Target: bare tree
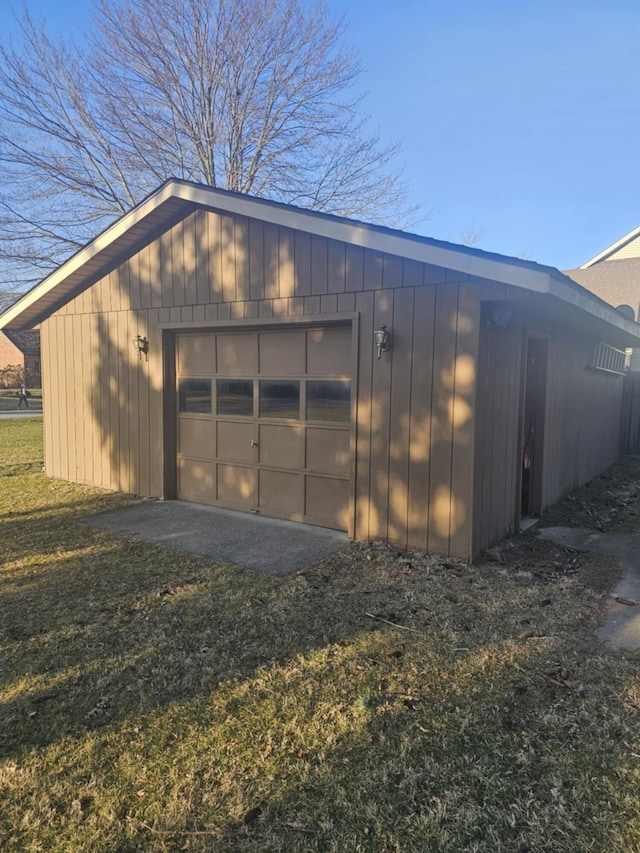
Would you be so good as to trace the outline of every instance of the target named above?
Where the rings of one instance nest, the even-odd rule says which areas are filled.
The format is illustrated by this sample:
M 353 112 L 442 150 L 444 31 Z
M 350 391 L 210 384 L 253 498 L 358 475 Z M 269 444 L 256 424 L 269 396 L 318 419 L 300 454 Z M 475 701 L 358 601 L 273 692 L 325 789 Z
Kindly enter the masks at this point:
M 301 0 L 98 0 L 90 36 L 82 49 L 69 40 L 53 41 L 27 11 L 17 23 L 17 39 L 0 47 L 0 262 L 18 284 L 41 276 L 169 177 L 178 177 L 337 214 L 397 224 L 407 218 L 406 189 L 391 165 L 398 148 L 381 146 L 379 134 L 369 131 L 354 92 L 360 69 L 355 55 L 343 47 L 344 23 L 331 17 L 324 3 L 312 7 Z
M 469 225 L 460 234 L 458 240 L 459 243 L 468 247 L 476 246 L 486 235 L 486 228 L 482 225 L 477 226 L 475 225 Z

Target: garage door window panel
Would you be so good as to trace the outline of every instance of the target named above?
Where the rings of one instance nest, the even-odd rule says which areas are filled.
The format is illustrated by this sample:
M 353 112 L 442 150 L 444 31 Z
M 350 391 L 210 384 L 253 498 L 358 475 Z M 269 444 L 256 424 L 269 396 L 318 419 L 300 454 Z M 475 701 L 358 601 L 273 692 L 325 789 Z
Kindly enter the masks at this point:
M 259 413 L 261 418 L 296 419 L 300 418 L 300 382 L 292 380 L 285 381 L 261 380 L 259 384 L 260 390 Z
M 254 409 L 253 396 L 254 380 L 234 379 L 218 379 L 217 384 L 217 415 L 252 417 Z
M 212 384 L 210 379 L 180 379 L 179 384 L 179 413 L 211 414 L 212 408 Z
M 307 382 L 306 394 L 307 398 L 307 420 L 313 421 L 330 422 L 349 424 L 351 417 L 351 399 L 350 382 L 346 380 L 332 380 L 328 381 L 314 380 Z

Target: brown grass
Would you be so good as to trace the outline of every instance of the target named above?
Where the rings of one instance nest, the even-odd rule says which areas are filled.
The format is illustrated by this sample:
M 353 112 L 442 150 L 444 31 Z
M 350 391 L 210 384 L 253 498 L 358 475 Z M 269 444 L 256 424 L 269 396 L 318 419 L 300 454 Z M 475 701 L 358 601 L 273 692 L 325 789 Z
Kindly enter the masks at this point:
M 43 478 L 37 424 L 8 420 L 0 424 L 0 596 L 0 843 L 2 851 L 476 851 L 628 851 L 639 849 L 640 685 L 635 657 L 606 654 L 591 634 L 603 607 L 603 590 L 591 580 L 617 570 L 614 561 L 562 551 L 529 535 L 472 567 L 374 544 L 355 544 L 345 553 L 285 580 L 253 574 L 86 528 L 79 517 L 127 503 L 125 497 Z

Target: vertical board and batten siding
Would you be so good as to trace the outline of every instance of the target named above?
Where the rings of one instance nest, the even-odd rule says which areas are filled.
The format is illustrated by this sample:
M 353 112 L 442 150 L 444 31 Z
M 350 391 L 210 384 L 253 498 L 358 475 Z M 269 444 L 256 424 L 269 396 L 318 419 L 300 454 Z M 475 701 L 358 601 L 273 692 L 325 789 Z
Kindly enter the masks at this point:
M 640 453 L 640 373 L 631 371 L 624 376 L 623 389 L 623 400 L 621 430 L 622 453 L 636 455 Z
M 472 549 L 473 422 L 479 303 L 468 276 L 255 220 L 197 209 L 64 306 L 41 325 L 48 386 L 45 413 L 46 470 L 52 476 L 153 497 L 164 497 L 162 325 L 206 324 L 296 317 L 321 322 L 324 314 L 358 316 L 358 364 L 354 366 L 354 388 L 357 392 L 354 466 L 355 516 L 350 534 L 358 538 L 387 538 L 399 544 L 467 558 Z M 393 333 L 392 350 L 377 360 L 372 331 L 384 322 Z M 149 362 L 139 358 L 132 341 L 139 333 L 150 340 Z
M 565 493 L 585 483 L 615 462 L 621 453 L 621 429 L 623 376 L 589 367 L 597 340 L 554 336 L 549 340 L 543 471 L 542 508 L 554 503 Z
M 554 503 L 564 494 L 588 481 L 615 462 L 620 452 L 622 376 L 589 368 L 596 340 L 567 335 L 551 334 L 547 339 L 546 390 L 544 396 L 544 436 L 542 448 L 542 493 L 540 499 L 540 510 Z M 516 529 L 520 505 L 523 428 L 522 413 L 525 376 L 526 342 L 529 333 L 540 334 L 541 328 L 530 328 L 516 323 L 505 329 L 481 325 L 478 364 L 477 412 L 475 438 L 474 519 L 474 555 Z
M 490 327 L 485 324 L 481 327 L 478 363 L 478 377 L 475 442 L 474 515 L 474 553 L 478 552 L 514 530 L 519 509 L 518 491 L 521 461 L 521 425 L 523 366 L 523 329 L 514 325 L 507 328 Z

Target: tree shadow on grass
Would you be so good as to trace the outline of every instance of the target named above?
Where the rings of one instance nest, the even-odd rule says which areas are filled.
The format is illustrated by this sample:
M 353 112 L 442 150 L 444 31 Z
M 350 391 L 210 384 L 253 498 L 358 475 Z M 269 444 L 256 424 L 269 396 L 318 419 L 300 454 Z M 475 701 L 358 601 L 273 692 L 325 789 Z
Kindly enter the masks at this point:
M 9 821 L 16 820 L 17 808 L 37 816 L 33 828 L 21 829 L 16 849 L 37 842 L 52 849 L 169 849 L 168 844 L 203 850 L 273 850 L 514 849 L 580 850 L 587 833 L 605 849 L 615 850 L 610 832 L 624 825 L 625 813 L 607 786 L 629 759 L 623 744 L 603 753 L 599 733 L 612 706 L 548 684 L 539 675 L 557 656 L 557 645 L 513 643 L 541 593 L 515 581 L 492 600 L 486 591 L 492 575 L 457 577 L 436 562 L 383 550 L 384 560 L 360 546 L 286 580 L 243 572 L 157 546 L 92 531 L 70 519 L 31 545 L 30 559 L 0 591 L 2 648 L 6 660 L 0 706 L 0 750 L 17 775 L 0 777 Z M 600 786 L 605 818 L 595 825 L 589 814 L 585 785 Z M 584 611 L 564 607 L 563 637 L 583 629 Z M 584 826 L 573 847 L 562 846 L 571 826 Z M 546 827 L 548 846 L 539 848 L 540 827 Z

